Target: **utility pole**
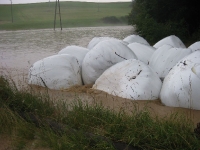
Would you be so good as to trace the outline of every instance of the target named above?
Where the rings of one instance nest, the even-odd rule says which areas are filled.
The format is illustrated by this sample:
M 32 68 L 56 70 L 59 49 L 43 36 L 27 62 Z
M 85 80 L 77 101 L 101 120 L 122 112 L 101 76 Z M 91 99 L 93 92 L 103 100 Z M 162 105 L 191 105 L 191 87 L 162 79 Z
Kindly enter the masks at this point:
M 59 7 L 59 14 L 58 12 L 60 19 L 60 26 L 62 31 L 62 23 L 61 18 L 60 5 L 59 0 L 56 0 L 55 10 L 54 23 L 54 29 L 55 31 L 56 19 L 57 11 L 57 7 Z
M 13 15 L 12 4 L 12 0 L 10 0 L 11 2 L 11 12 L 12 24 L 13 22 Z
M 49 1 L 49 9 L 50 7 L 50 0 Z

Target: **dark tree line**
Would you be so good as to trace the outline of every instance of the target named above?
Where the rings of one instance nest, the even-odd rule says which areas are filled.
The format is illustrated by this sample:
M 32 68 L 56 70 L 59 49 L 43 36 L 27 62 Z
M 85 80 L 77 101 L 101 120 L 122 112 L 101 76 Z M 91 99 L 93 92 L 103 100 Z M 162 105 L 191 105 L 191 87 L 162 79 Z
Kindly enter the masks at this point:
M 200 17 L 198 1 L 196 0 L 134 0 L 132 4 L 132 10 L 128 17 L 129 21 L 129 24 L 134 25 L 136 25 L 136 31 L 142 36 L 147 39 L 150 43 L 154 43 L 163 38 L 170 35 L 175 35 L 185 42 L 189 42 L 196 41 L 200 40 Z

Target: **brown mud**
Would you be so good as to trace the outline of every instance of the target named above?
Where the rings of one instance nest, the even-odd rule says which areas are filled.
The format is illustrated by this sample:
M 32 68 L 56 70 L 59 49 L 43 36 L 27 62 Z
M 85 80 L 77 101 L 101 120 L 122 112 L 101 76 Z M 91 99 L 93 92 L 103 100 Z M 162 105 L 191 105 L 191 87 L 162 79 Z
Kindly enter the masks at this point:
M 51 100 L 56 103 L 58 100 L 62 102 L 65 102 L 65 104 L 70 104 L 78 100 L 80 100 L 84 103 L 92 106 L 93 105 L 99 104 L 103 106 L 105 108 L 116 111 L 116 112 L 123 111 L 129 114 L 133 113 L 136 110 L 140 111 L 141 110 L 148 110 L 152 116 L 152 117 L 165 118 L 170 117 L 171 114 L 173 114 L 177 113 L 186 117 L 193 122 L 195 126 L 199 121 L 200 123 L 200 110 L 195 110 L 183 108 L 171 107 L 166 106 L 162 104 L 160 100 L 135 100 L 127 99 L 116 96 L 110 95 L 105 92 L 93 89 L 92 90 L 92 85 L 85 85 L 81 86 L 75 86 L 66 90 L 58 91 L 60 90 L 52 90 L 41 87 L 35 86 L 31 86 L 31 90 L 36 92 L 37 94 L 38 90 L 41 94 L 48 94 Z

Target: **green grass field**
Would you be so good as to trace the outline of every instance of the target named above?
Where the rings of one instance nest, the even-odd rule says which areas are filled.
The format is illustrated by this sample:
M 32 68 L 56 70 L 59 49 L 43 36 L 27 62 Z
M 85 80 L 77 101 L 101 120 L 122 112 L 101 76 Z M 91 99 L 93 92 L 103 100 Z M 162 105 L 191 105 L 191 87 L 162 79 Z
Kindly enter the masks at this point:
M 98 26 L 121 25 L 127 25 L 127 20 L 126 16 L 130 13 L 131 9 L 131 2 L 119 3 L 101 3 L 75 2 L 60 2 L 61 12 L 62 24 L 63 28 L 72 27 L 84 27 Z M 12 24 L 11 9 L 11 5 L 0 5 L 0 30 L 10 30 L 27 29 L 31 29 L 54 28 L 55 2 L 47 3 L 25 4 L 19 4 L 13 5 L 13 22 Z M 60 27 L 59 20 L 59 16 L 57 13 L 56 27 Z M 57 11 L 58 13 L 58 8 Z

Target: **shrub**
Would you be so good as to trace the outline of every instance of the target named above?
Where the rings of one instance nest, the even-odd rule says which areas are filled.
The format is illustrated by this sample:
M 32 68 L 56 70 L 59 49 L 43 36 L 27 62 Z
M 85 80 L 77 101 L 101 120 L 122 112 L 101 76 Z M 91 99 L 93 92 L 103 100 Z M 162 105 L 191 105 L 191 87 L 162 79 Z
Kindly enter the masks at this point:
M 200 21 L 199 23 L 198 19 L 200 16 L 198 12 L 198 6 L 196 2 L 192 3 L 185 0 L 182 1 L 178 0 L 174 1 L 170 0 L 169 1 L 163 0 L 135 0 L 133 3 L 132 10 L 128 17 L 128 22 L 132 25 L 136 25 L 136 31 L 148 41 L 152 44 L 165 37 L 171 35 L 175 35 L 177 36 L 185 42 L 192 39 L 194 41 L 200 40 L 199 39 L 199 33 Z

